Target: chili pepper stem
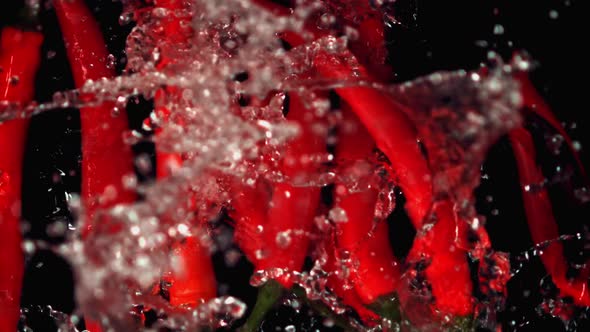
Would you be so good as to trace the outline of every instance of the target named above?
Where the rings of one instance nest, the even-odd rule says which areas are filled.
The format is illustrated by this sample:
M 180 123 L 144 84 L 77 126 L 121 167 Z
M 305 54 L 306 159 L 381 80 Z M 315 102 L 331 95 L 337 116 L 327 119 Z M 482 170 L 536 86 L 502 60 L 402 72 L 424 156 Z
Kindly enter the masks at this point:
M 322 303 L 318 301 L 313 301 L 307 298 L 305 290 L 301 287 L 297 286 L 293 286 L 292 293 L 302 300 L 315 312 L 321 315 L 321 316 L 332 320 L 335 326 L 341 327 L 344 331 L 354 331 L 356 330 L 347 319 L 344 318 L 347 316 L 339 315 L 335 314 L 329 307 Z
M 470 317 L 455 317 L 450 325 L 445 331 L 450 332 L 466 332 L 475 331 L 475 327 L 473 319 Z
M 270 280 L 259 288 L 257 300 L 255 305 L 249 317 L 239 331 L 242 332 L 253 332 L 258 331 L 267 313 L 274 307 L 278 300 L 282 298 L 285 293 L 284 287 L 278 282 L 274 280 Z
M 401 312 L 400 307 L 399 299 L 396 293 L 382 296 L 375 301 L 366 307 L 370 309 L 382 317 L 387 319 L 393 322 L 401 322 L 402 316 Z

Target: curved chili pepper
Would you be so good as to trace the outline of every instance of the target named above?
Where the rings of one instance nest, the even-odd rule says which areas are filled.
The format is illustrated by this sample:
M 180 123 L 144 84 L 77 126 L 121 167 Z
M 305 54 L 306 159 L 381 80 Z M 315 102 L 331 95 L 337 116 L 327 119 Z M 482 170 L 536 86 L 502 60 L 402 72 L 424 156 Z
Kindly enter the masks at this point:
M 171 261 L 172 269 L 163 279 L 170 285 L 167 289 L 170 303 L 175 306 L 186 304 L 196 304 L 216 297 L 216 282 L 210 255 L 207 249 L 193 235 L 173 244 Z M 174 16 L 163 19 L 162 37 L 176 45 L 185 45 L 190 42 L 193 33 L 192 29 L 187 30 L 182 26 L 189 26 L 190 17 L 184 18 Z M 183 160 L 181 154 L 156 151 L 156 162 L 157 178 L 161 179 L 170 176 L 173 169 L 182 165 Z M 180 90 L 171 87 L 157 91 L 155 96 L 156 114 L 161 121 L 167 121 L 170 111 L 161 103 L 165 100 L 166 94 L 175 95 L 180 95 Z M 174 11 L 186 9 L 187 2 L 175 0 L 159 0 L 154 3 L 155 6 Z M 158 71 L 175 61 L 164 56 L 157 65 Z M 156 136 L 161 132 L 157 129 Z
M 135 201 L 136 196 L 134 192 L 124 187 L 122 180 L 123 176 L 134 173 L 133 166 L 133 156 L 130 146 L 124 142 L 123 135 L 128 129 L 127 119 L 123 116 L 117 117 L 112 117 L 113 102 L 105 102 L 98 107 L 83 107 L 80 111 L 82 135 L 82 198 L 84 202 L 88 224 L 82 234 L 88 234 L 92 229 L 92 220 L 97 210 L 110 207 L 116 204 Z M 62 32 L 76 87 L 80 88 L 89 80 L 96 80 L 102 78 L 111 78 L 115 76 L 114 69 L 108 67 L 106 62 L 108 53 L 100 28 L 91 13 L 82 0 L 58 0 L 53 3 Z M 113 162 L 113 157 L 117 157 L 117 162 Z
M 130 147 L 123 140 L 123 135 L 128 129 L 127 120 L 123 117 L 112 117 L 113 102 L 105 102 L 101 105 L 96 107 L 83 107 L 80 112 L 82 136 L 82 179 L 81 194 L 85 208 L 87 221 L 86 228 L 81 232 L 86 237 L 93 231 L 93 222 L 96 211 L 119 203 L 132 202 L 136 199 L 135 193 L 125 188 L 122 179 L 125 175 L 134 174 L 133 163 L 133 155 Z M 89 80 L 114 77 L 116 72 L 106 64 L 108 53 L 100 28 L 87 7 L 83 0 L 57 0 L 53 3 L 61 29 L 76 87 L 80 88 Z M 100 324 L 88 319 L 86 323 L 89 330 L 96 332 L 100 331 Z M 113 157 L 117 157 L 117 162 L 113 162 Z
M 300 186 L 289 183 L 274 183 L 270 192 L 265 193 L 265 189 L 259 184 L 256 188 L 245 186 L 234 201 L 234 209 L 232 213 L 236 220 L 236 240 L 259 271 L 278 268 L 288 271 L 296 271 L 302 266 L 309 243 L 308 235 L 319 203 L 320 189 L 316 187 Z M 315 119 L 314 113 L 305 107 L 301 98 L 295 94 L 291 94 L 287 119 L 299 124 L 302 131 L 297 138 L 287 144 L 283 160 L 280 167 L 282 174 L 292 181 L 305 174 L 315 171 L 317 167 L 316 163 L 306 158 L 325 152 L 325 138 L 311 126 Z M 287 288 L 291 288 L 292 282 L 287 272 L 277 280 Z
M 544 243 L 548 241 L 553 241 L 544 249 L 540 258 L 550 276 L 562 295 L 571 297 L 577 305 L 590 306 L 590 296 L 586 280 L 574 279 L 569 281 L 566 275 L 567 269 L 567 261 L 563 255 L 563 247 L 561 242 L 555 241 L 560 235 L 554 218 L 548 191 L 544 188 L 529 189 L 542 183 L 545 178 L 536 164 L 535 157 L 536 153 L 534 143 L 530 134 L 523 127 L 510 131 L 509 138 L 513 148 L 521 184 L 522 194 L 530 232 L 534 243 Z
M 367 324 L 371 324 L 377 321 L 379 317 L 375 312 L 369 309 L 359 295 L 355 288 L 349 288 L 345 286 L 346 282 L 346 276 L 342 276 L 342 267 L 337 260 L 338 255 L 336 246 L 337 246 L 335 237 L 338 237 L 337 232 L 332 236 L 328 237 L 323 241 L 323 245 L 326 252 L 327 260 L 323 268 L 328 274 L 326 285 L 330 288 L 333 293 L 341 299 L 344 304 L 355 310 L 362 320 Z
M 375 89 L 366 87 L 354 87 L 350 88 L 335 88 L 337 93 L 353 110 L 375 140 L 378 146 L 390 160 L 395 177 L 407 198 L 406 209 L 416 229 L 421 230 L 427 216 L 431 215 L 439 220 L 429 233 L 429 237 L 424 237 L 414 245 L 412 252 L 417 253 L 412 257 L 419 260 L 427 251 L 431 260 L 427 273 L 436 302 L 433 307 L 435 311 L 456 316 L 464 316 L 470 314 L 473 309 L 472 289 L 466 257 L 466 251 L 458 249 L 457 241 L 463 238 L 463 232 L 457 237 L 454 232 L 466 223 L 459 221 L 453 211 L 453 204 L 446 202 L 438 205 L 437 212 L 433 207 L 432 177 L 428 163 L 420 148 L 416 131 L 406 115 L 408 111 L 402 106 Z M 355 76 L 349 67 L 328 54 L 320 52 L 313 60 L 313 66 L 323 78 L 342 80 Z M 282 36 L 295 46 L 303 42 L 297 35 L 290 33 Z M 363 67 L 359 66 L 361 72 L 366 73 Z M 436 249 L 440 251 L 435 257 Z
M 208 250 L 193 235 L 173 244 L 171 260 L 171 269 L 167 275 L 162 278 L 170 285 L 167 289 L 170 303 L 175 306 L 186 304 L 190 304 L 194 305 L 210 299 L 216 297 L 216 281 L 210 256 Z M 174 165 L 181 165 L 182 159 L 180 155 L 173 153 L 156 152 L 157 170 L 157 177 L 160 179 L 169 176 Z
M 559 133 L 562 136 L 575 159 L 578 166 L 578 169 L 582 175 L 586 184 L 588 181 L 587 175 L 585 169 L 578 153 L 573 147 L 575 147 L 571 139 L 559 121 L 552 112 L 549 106 L 539 94 L 527 75 L 527 73 L 517 73 L 515 76 L 518 80 L 520 84 L 520 89 L 521 95 L 525 109 L 531 111 L 545 121 Z
M 163 279 L 170 285 L 167 289 L 170 303 L 175 306 L 186 304 L 197 304 L 204 300 L 208 300 L 216 296 L 216 282 L 210 255 L 207 249 L 193 235 L 173 244 L 171 260 L 172 269 Z M 157 171 L 157 178 L 160 179 L 170 176 L 172 169 L 178 167 L 182 164 L 182 158 L 179 154 L 173 153 L 166 153 L 157 151 L 156 155 Z M 162 98 L 163 90 L 160 90 L 156 95 L 156 99 Z M 160 109 L 161 113 L 166 111 Z
M 358 34 L 357 38 L 352 38 L 349 43 L 349 48 L 351 52 L 355 57 L 367 70 L 373 79 L 380 81 L 389 81 L 393 76 L 394 71 L 387 63 L 387 51 L 384 34 L 385 34 L 383 17 L 378 11 L 370 7 L 369 2 L 361 1 L 351 8 L 349 15 L 355 16 L 355 20 L 347 20 L 348 25 L 356 28 Z M 365 13 L 365 18 L 360 21 L 360 23 L 355 23 L 357 13 Z
M 267 238 L 266 248 L 274 257 L 259 261 L 258 269 L 281 268 L 293 271 L 300 269 L 306 256 L 309 243 L 309 235 L 320 200 L 320 189 L 316 186 L 300 186 L 289 183 L 279 183 L 274 185 L 273 192 L 268 214 L 266 234 Z M 286 119 L 298 123 L 301 129 L 299 136 L 289 143 L 285 152 L 281 169 L 282 173 L 292 181 L 305 174 L 313 174 L 317 169 L 317 164 L 309 158 L 326 152 L 325 134 L 318 133 L 312 125 L 316 125 L 318 119 L 314 116 L 314 112 L 306 108 L 301 97 L 295 94 L 290 94 L 289 114 Z M 286 245 L 280 243 L 279 234 L 297 229 L 303 235 L 291 234 L 291 243 Z M 292 281 L 288 279 L 281 279 L 283 285 L 291 287 Z
M 407 117 L 405 109 L 402 105 L 398 104 L 382 93 L 372 88 L 362 87 L 354 87 L 350 88 L 337 88 L 336 92 L 352 109 L 371 135 L 379 148 L 388 158 L 395 173 L 394 175 L 397 181 L 403 189 L 408 201 L 406 208 L 416 228 L 420 230 L 424 218 L 428 213 L 431 207 L 433 199 L 432 193 L 431 172 L 419 145 L 416 130 Z M 344 65 L 339 63 L 329 56 L 321 54 L 314 60 L 314 66 L 323 77 L 340 80 L 352 77 L 352 71 Z
M 174 244 L 172 261 L 174 266 L 170 280 L 170 286 L 167 290 L 170 297 L 170 304 L 176 306 L 189 304 L 194 305 L 199 304 L 216 296 L 216 282 L 210 256 L 208 250 L 194 237 L 189 237 Z
M 544 180 L 544 176 L 536 164 L 536 150 L 530 133 L 523 128 L 514 129 L 508 136 L 512 144 L 520 178 L 524 204 L 530 231 L 534 242 L 538 243 L 558 239 L 559 233 L 553 215 L 550 199 L 546 189 L 532 190 L 528 191 L 524 188 L 541 184 Z M 570 281 L 566 276 L 567 267 L 565 258 L 563 256 L 563 247 L 560 242 L 554 241 L 543 251 L 541 259 L 547 271 L 562 294 L 572 297 L 576 304 L 586 306 L 590 305 L 590 296 L 587 289 L 587 282 L 580 277 Z M 585 182 L 588 181 L 586 172 L 578 153 L 573 147 L 573 142 L 559 121 L 551 111 L 548 105 L 538 93 L 525 71 L 514 75 L 519 80 L 524 109 L 535 114 L 545 121 L 561 135 L 575 158 L 578 168 Z
M 437 311 L 435 316 L 442 319 L 446 315 L 457 317 L 470 316 L 473 312 L 472 286 L 467 258 L 465 249 L 459 247 L 458 243 L 466 237 L 467 221 L 461 220 L 454 210 L 455 204 L 448 199 L 434 203 L 432 213 L 429 217 L 433 219 L 434 224 L 431 229 L 416 238 L 408 258 L 411 261 L 419 261 L 423 258 L 427 258 L 427 265 L 423 271 L 430 286 L 434 300 L 433 309 Z
M 16 330 L 20 315 L 19 306 L 24 266 L 24 259 L 21 248 L 20 211 L 22 164 L 27 129 L 29 120 L 18 119 L 4 123 L 0 123 L 0 232 L 3 236 L 0 246 L 1 257 L 0 262 L 0 331 L 12 331 Z M 10 27 L 3 29 L 0 38 L 0 101 L 8 101 L 22 104 L 32 101 L 34 94 L 34 86 L 35 76 L 40 63 L 40 48 L 44 37 L 39 32 L 25 31 Z
M 272 271 L 281 271 L 274 279 L 286 289 L 292 288 L 293 282 L 290 272 L 297 271 L 302 267 L 308 251 L 310 241 L 309 236 L 320 199 L 320 188 L 313 186 L 300 186 L 290 183 L 276 183 L 271 187 L 272 194 L 265 194 L 260 184 L 256 187 L 234 186 L 241 193 L 234 201 L 234 211 L 230 213 L 236 221 L 236 241 L 244 251 L 257 270 Z M 306 108 L 300 96 L 290 93 L 288 119 L 298 124 L 301 129 L 300 135 L 288 144 L 280 167 L 282 174 L 292 181 L 305 174 L 314 173 L 317 169 L 317 164 L 308 158 L 326 151 L 325 135 L 314 130 L 313 125 L 317 120 L 312 111 Z M 256 329 L 264 316 L 281 294 L 272 284 L 269 289 L 261 288 L 259 295 L 273 294 L 264 304 L 260 303 L 254 308 L 254 312 L 244 326 L 244 330 Z M 270 204 L 266 203 L 265 197 L 270 199 Z
M 376 188 L 361 189 L 357 192 L 350 192 L 345 185 L 336 183 L 335 194 L 335 206 L 341 208 L 346 215 L 347 221 L 336 223 L 336 245 L 339 250 L 349 252 L 351 261 L 358 263 L 355 267 L 352 278 L 355 290 L 362 302 L 368 304 L 372 303 L 382 296 L 391 294 L 396 290 L 400 277 L 400 273 L 397 260 L 393 254 L 388 237 L 388 224 L 380 220 L 375 220 L 375 208 L 378 197 L 378 192 Z M 374 143 L 370 136 L 351 110 L 347 104 L 342 104 L 343 119 L 338 134 L 338 142 L 336 148 L 336 161 L 355 162 L 368 160 L 373 151 Z M 355 167 L 354 163 L 351 167 Z
M 336 92 L 348 103 L 375 140 L 377 145 L 390 160 L 396 178 L 408 200 L 406 208 L 417 230 L 421 230 L 427 216 L 435 218 L 437 223 L 422 236 L 416 238 L 410 257 L 418 260 L 427 256 L 430 260 L 425 272 L 435 300 L 433 308 L 444 315 L 462 316 L 469 315 L 473 309 L 472 288 L 465 251 L 458 248 L 457 244 L 466 234 L 460 230 L 466 226 L 465 222 L 460 221 L 453 211 L 453 204 L 449 201 L 440 202 L 433 206 L 433 198 L 430 168 L 418 145 L 415 129 L 406 116 L 403 107 L 373 88 L 361 87 L 337 88 Z M 322 76 L 334 79 L 345 79 L 352 74 L 346 67 L 327 55 L 320 54 L 314 61 L 314 66 Z

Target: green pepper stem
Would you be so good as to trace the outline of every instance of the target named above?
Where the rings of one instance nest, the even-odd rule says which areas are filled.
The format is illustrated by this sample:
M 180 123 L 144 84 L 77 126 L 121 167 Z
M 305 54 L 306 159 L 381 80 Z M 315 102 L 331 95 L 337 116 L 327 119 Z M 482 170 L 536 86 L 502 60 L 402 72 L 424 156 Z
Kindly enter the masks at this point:
M 351 325 L 350 321 L 345 318 L 345 316 L 336 314 L 326 305 L 318 301 L 313 301 L 307 298 L 306 292 L 303 288 L 298 286 L 294 286 L 292 290 L 294 295 L 303 300 L 307 306 L 311 308 L 315 312 L 321 316 L 332 320 L 336 326 L 340 327 L 345 331 L 355 331 L 356 329 Z
M 400 305 L 398 297 L 394 292 L 394 294 L 381 296 L 371 304 L 367 305 L 368 308 L 380 316 L 389 320 L 393 322 L 397 323 L 401 322 L 401 316 Z
M 269 281 L 259 288 L 257 299 L 256 303 L 250 315 L 244 324 L 239 330 L 241 332 L 253 332 L 258 331 L 266 315 L 283 295 L 284 293 L 284 289 L 282 285 L 274 280 Z

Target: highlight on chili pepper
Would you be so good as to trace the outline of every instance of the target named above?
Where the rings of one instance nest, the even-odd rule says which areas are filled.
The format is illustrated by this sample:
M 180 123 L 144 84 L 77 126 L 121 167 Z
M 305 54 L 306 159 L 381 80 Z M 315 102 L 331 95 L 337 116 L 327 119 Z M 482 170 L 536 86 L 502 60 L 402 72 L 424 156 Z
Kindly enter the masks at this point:
M 590 200 L 583 135 L 577 130 L 576 115 L 550 93 L 560 86 L 538 83 L 555 43 L 567 46 L 557 38 L 531 42 L 528 23 L 514 23 L 524 9 L 501 0 L 498 4 L 468 5 L 456 11 L 419 0 L 26 0 L 1 16 L 0 63 L 0 331 L 304 331 L 516 331 L 536 329 L 583 331 L 589 327 L 590 236 L 587 219 Z M 531 12 L 532 27 L 542 8 L 545 25 L 572 23 L 576 0 L 563 0 L 557 5 L 542 2 L 522 5 Z M 462 10 L 488 18 L 456 30 L 445 25 L 439 39 L 428 21 L 446 24 L 459 17 Z

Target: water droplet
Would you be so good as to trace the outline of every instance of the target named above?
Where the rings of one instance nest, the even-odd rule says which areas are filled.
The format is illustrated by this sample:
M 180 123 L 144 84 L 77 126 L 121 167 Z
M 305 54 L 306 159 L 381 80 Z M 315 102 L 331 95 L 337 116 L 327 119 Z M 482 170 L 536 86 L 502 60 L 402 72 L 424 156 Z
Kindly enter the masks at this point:
M 279 247 L 284 249 L 290 246 L 292 242 L 291 232 L 292 231 L 288 230 L 286 231 L 278 232 L 276 236 L 276 243 Z
M 331 221 L 338 223 L 343 223 L 348 221 L 348 219 L 347 214 L 345 210 L 339 207 L 335 207 L 330 210 L 328 216 Z
M 494 36 L 495 35 L 500 35 L 504 34 L 504 26 L 500 24 L 496 24 L 493 29 Z
M 19 76 L 13 75 L 15 76 L 11 76 L 9 80 L 10 85 L 15 86 L 19 83 L 20 79 Z
M 585 203 L 590 202 L 590 189 L 589 191 L 587 187 L 581 187 L 583 188 L 578 188 L 574 190 L 574 194 L 580 203 Z
M 116 57 L 112 54 L 107 55 L 107 56 L 105 64 L 108 69 L 114 69 L 116 66 L 117 61 Z

